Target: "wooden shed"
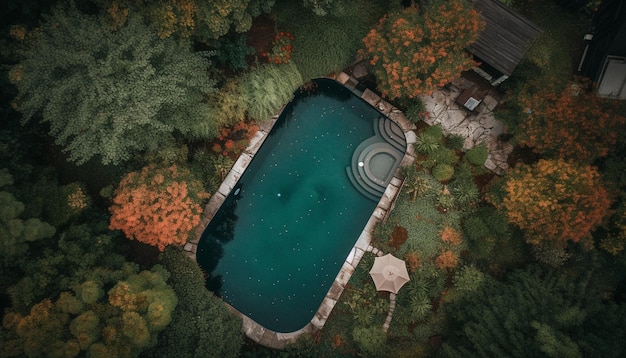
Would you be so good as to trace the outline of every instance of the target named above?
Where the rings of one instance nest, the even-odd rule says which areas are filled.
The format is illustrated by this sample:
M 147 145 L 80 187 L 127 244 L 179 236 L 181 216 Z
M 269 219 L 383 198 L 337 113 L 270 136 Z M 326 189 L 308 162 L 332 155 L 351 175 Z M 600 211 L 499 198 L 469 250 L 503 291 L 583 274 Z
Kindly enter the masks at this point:
M 475 43 L 468 48 L 469 52 L 473 54 L 478 61 L 482 63 L 476 71 L 496 86 L 510 76 L 529 48 L 534 40 L 542 31 L 539 27 L 526 18 L 511 9 L 497 0 L 472 0 L 475 9 L 479 12 L 485 23 L 485 28 Z

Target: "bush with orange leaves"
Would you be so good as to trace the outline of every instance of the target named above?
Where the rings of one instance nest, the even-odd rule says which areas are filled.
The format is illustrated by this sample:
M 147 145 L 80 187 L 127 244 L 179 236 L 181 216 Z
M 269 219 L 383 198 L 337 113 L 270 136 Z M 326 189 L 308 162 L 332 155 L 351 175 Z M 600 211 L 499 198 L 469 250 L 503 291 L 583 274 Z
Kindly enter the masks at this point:
M 505 211 L 509 222 L 516 225 L 525 231 L 527 243 L 538 244 L 543 241 L 564 245 L 567 241 L 580 242 L 590 246 L 591 231 L 600 223 L 607 214 L 611 204 L 608 192 L 602 185 L 598 171 L 595 167 L 562 160 L 541 160 L 531 165 L 519 164 L 507 173 L 500 187 L 487 197 L 496 207 Z M 492 195 L 499 192 L 501 196 Z
M 465 71 L 470 69 L 476 65 L 472 58 L 465 52 L 465 48 L 477 40 L 480 32 L 484 27 L 484 23 L 476 10 L 472 9 L 470 2 L 463 0 L 451 0 L 447 1 L 431 1 L 429 5 L 422 10 L 413 5 L 399 12 L 389 13 L 380 20 L 376 28 L 372 29 L 363 40 L 365 47 L 364 54 L 369 57 L 375 75 L 378 81 L 378 87 L 384 96 L 392 99 L 401 98 L 413 98 L 421 94 L 430 94 L 439 87 L 444 86 Z
M 231 155 L 236 157 L 246 148 L 252 138 L 256 133 L 260 127 L 256 124 L 257 123 L 240 121 L 232 125 L 220 128 L 219 134 L 215 139 L 212 146 L 212 150 L 217 153 L 221 153 L 223 156 L 227 156 Z
M 165 168 L 158 168 L 153 165 L 145 166 L 140 172 L 131 172 L 122 179 L 114 195 L 113 204 L 110 208 L 111 216 L 109 228 L 113 230 L 120 230 L 130 239 L 139 241 L 157 247 L 162 252 L 167 245 L 181 245 L 186 242 L 189 234 L 199 223 L 202 210 L 201 204 L 203 200 L 208 199 L 209 195 L 203 188 L 201 182 L 194 178 L 188 170 L 179 168 L 175 165 Z
M 452 245 L 453 246 L 457 246 L 461 244 L 462 240 L 460 232 L 451 227 L 447 226 L 442 230 L 441 235 L 441 240 Z
M 568 83 L 564 89 L 560 89 L 555 85 L 557 81 L 528 82 L 520 95 L 519 102 L 523 109 L 523 118 L 517 131 L 516 137 L 520 144 L 530 147 L 535 152 L 545 156 L 567 159 L 572 159 L 582 163 L 591 163 L 597 158 L 606 156 L 614 147 L 621 130 L 626 123 L 626 117 L 617 114 L 616 109 L 617 102 L 596 96 L 590 83 L 584 81 Z
M 442 270 L 451 269 L 455 268 L 458 264 L 458 258 L 456 254 L 452 251 L 448 250 L 444 250 L 435 260 L 435 264 L 438 268 Z

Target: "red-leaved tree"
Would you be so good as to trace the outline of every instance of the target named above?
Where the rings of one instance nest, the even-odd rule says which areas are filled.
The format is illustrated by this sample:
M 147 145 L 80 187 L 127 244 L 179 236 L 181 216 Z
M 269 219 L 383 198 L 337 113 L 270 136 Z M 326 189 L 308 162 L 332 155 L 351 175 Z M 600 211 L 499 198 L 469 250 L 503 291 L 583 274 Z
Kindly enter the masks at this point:
M 167 245 L 181 245 L 185 243 L 190 233 L 199 223 L 202 210 L 201 202 L 210 195 L 205 192 L 200 181 L 196 180 L 188 170 L 179 168 L 175 165 L 167 168 L 160 168 L 150 165 L 145 167 L 139 172 L 131 172 L 122 179 L 115 193 L 113 204 L 110 208 L 111 216 L 109 229 L 114 230 L 119 229 L 130 239 L 139 241 L 157 247 L 162 251 Z
M 480 32 L 484 27 L 484 23 L 478 14 L 467 0 L 450 0 L 448 1 L 432 1 L 428 7 L 422 9 L 412 6 L 398 12 L 389 13 L 380 20 L 376 28 L 372 29 L 364 39 L 365 53 L 369 58 L 380 89 L 384 96 L 390 98 L 413 98 L 421 94 L 428 94 L 456 78 L 464 71 L 477 65 L 464 49 L 477 40 Z
M 597 96 L 586 82 L 569 82 L 564 89 L 560 89 L 555 86 L 556 80 L 548 83 L 538 83 L 532 82 L 528 84 L 519 99 L 525 114 L 516 136 L 521 144 L 530 147 L 533 151 L 546 156 L 564 159 L 572 159 L 582 163 L 591 163 L 596 159 L 607 155 L 614 146 L 622 128 L 626 123 L 626 118 L 622 115 L 617 115 L 612 108 L 613 102 Z

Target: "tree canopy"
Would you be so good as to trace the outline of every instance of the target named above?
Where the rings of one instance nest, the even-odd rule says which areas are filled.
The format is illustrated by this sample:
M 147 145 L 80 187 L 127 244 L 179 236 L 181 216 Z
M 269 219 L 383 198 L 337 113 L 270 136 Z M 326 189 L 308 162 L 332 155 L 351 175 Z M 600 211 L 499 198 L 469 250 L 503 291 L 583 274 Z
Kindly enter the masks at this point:
M 243 336 L 241 332 L 241 319 L 229 311 L 220 299 L 207 290 L 205 286 L 205 281 L 200 267 L 181 250 L 175 247 L 167 247 L 161 256 L 161 262 L 171 274 L 169 281 L 179 298 L 179 302 L 172 315 L 172 323 L 160 334 L 158 345 L 149 352 L 155 357 L 171 356 L 182 357 L 238 357 L 243 344 Z
M 541 160 L 531 165 L 519 164 L 505 174 L 502 199 L 491 195 L 490 200 L 499 208 L 505 210 L 509 222 L 526 231 L 526 241 L 535 244 L 543 241 L 563 243 L 568 241 L 577 242 L 590 239 L 592 230 L 598 225 L 607 214 L 611 203 L 607 190 L 603 186 L 596 168 L 588 165 L 582 165 L 562 160 Z
M 193 177 L 189 170 L 179 168 L 175 165 L 163 169 L 150 165 L 145 167 L 139 172 L 132 172 L 126 175 L 121 181 L 113 199 L 113 204 L 110 208 L 111 216 L 109 228 L 113 230 L 122 230 L 127 238 L 158 247 L 162 252 L 166 245 L 180 245 L 185 244 L 190 233 L 200 222 L 201 206 L 202 201 L 210 196 L 202 187 L 202 183 Z
M 620 130 L 626 123 L 626 117 L 613 112 L 611 101 L 598 96 L 589 89 L 589 83 L 570 82 L 562 89 L 555 85 L 556 81 L 538 83 L 531 81 L 521 95 L 519 100 L 525 114 L 520 123 L 516 136 L 521 144 L 530 147 L 534 151 L 545 156 L 574 160 L 584 163 L 592 163 L 597 158 L 606 156 L 615 146 Z
M 192 52 L 186 42 L 180 44 L 171 39 L 161 40 L 136 16 L 130 16 L 117 30 L 113 30 L 99 17 L 86 15 L 71 7 L 55 9 L 42 26 L 32 33 L 33 45 L 24 53 L 24 59 L 12 70 L 11 77 L 19 92 L 14 104 L 23 115 L 23 122 L 39 118 L 49 124 L 49 132 L 68 154 L 71 161 L 81 164 L 96 156 L 104 164 L 125 162 L 141 151 L 157 149 L 166 138 L 176 135 L 192 138 L 210 138 L 217 132 L 217 125 L 211 120 L 204 96 L 214 88 L 206 73 L 209 63 L 202 53 Z
M 103 4 L 113 23 L 118 24 L 124 21 L 129 14 L 133 15 L 140 14 L 153 26 L 161 40 L 175 35 L 182 38 L 194 37 L 203 42 L 207 42 L 228 34 L 232 30 L 239 33 L 247 32 L 251 27 L 253 18 L 271 10 L 274 4 L 274 0 L 211 0 L 207 1 L 191 0 L 163 0 L 147 2 L 134 0 L 102 0 Z
M 444 357 L 535 357 L 539 356 L 554 357 L 583 357 L 587 356 L 610 357 L 621 357 L 625 352 L 621 340 L 626 324 L 623 318 L 626 306 L 602 302 L 602 295 L 594 288 L 592 274 L 572 278 L 562 274 L 544 272 L 535 266 L 525 270 L 515 271 L 509 275 L 506 282 L 499 282 L 492 279 L 483 281 L 479 288 L 464 296 L 462 300 L 449 305 L 446 309 L 451 319 L 452 334 L 448 337 L 442 351 Z
M 429 94 L 439 87 L 443 86 L 460 75 L 462 71 L 473 68 L 476 64 L 464 50 L 477 39 L 484 25 L 478 13 L 472 9 L 470 3 L 464 0 L 454 0 L 450 1 L 431 1 L 427 7 L 420 9 L 416 6 L 411 6 L 400 11 L 392 12 L 381 18 L 378 24 L 363 40 L 366 55 L 370 57 L 370 61 L 380 89 L 383 95 L 392 99 L 401 98 L 413 98 L 421 94 Z
M 127 356 L 137 356 L 143 349 L 155 345 L 157 334 L 167 326 L 171 319 L 171 314 L 177 303 L 177 298 L 173 290 L 165 283 L 169 273 L 157 265 L 150 271 L 137 272 L 132 266 L 125 266 L 120 273 L 121 280 L 105 293 L 105 288 L 113 283 L 107 280 L 83 281 L 71 291 L 62 292 L 55 300 L 47 298 L 32 306 L 27 315 L 14 312 L 7 313 L 3 320 L 3 328 L 8 331 L 3 343 L 5 356 L 55 356 L 74 357 L 83 352 L 96 357 Z

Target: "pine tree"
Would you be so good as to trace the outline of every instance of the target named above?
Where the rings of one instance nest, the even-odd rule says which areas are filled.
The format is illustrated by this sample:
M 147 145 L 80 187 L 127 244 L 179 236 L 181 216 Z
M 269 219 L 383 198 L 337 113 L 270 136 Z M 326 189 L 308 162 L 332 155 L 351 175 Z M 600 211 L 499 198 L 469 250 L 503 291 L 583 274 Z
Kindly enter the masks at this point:
M 626 306 L 603 302 L 603 294 L 594 287 L 594 278 L 589 274 L 579 277 L 570 277 L 566 275 L 543 271 L 535 266 L 509 274 L 506 282 L 499 282 L 492 279 L 484 280 L 477 289 L 465 294 L 460 300 L 452 302 L 445 306 L 449 317 L 451 330 L 442 351 L 444 357 L 534 357 L 538 356 L 559 357 L 595 356 L 602 357 L 619 357 L 625 353 L 623 345 L 614 341 L 626 328 L 623 317 L 615 319 L 612 315 L 626 313 Z

